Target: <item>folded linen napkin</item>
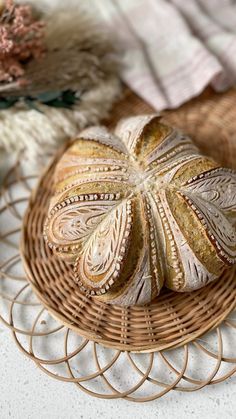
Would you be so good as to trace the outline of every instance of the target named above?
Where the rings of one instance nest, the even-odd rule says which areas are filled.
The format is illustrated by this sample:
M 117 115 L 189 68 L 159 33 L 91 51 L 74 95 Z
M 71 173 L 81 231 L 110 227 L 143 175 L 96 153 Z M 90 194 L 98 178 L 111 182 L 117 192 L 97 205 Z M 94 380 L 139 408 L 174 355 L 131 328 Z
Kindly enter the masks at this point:
M 123 46 L 124 51 L 122 75 L 124 82 L 147 102 L 159 111 L 164 109 L 175 108 L 201 93 L 207 85 L 211 85 L 217 91 L 222 91 L 235 84 L 236 80 L 236 0 L 230 0 L 102 0 L 95 0 L 96 5 L 100 11 L 103 19 L 118 38 Z

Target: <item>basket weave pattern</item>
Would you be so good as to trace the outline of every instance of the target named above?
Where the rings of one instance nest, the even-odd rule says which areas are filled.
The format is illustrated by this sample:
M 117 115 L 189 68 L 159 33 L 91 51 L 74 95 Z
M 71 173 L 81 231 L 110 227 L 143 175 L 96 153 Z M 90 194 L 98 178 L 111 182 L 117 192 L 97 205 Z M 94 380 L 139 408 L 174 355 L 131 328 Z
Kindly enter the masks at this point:
M 176 293 L 165 290 L 149 305 L 142 307 L 123 308 L 102 303 L 81 293 L 74 281 L 72 266 L 65 263 L 52 253 L 43 240 L 43 227 L 52 191 L 52 179 L 55 166 L 63 151 L 62 149 L 45 172 L 31 198 L 23 224 L 22 245 L 22 256 L 28 277 L 37 295 L 47 309 L 64 324 L 74 330 L 79 334 L 106 346 L 131 351 L 154 351 L 182 345 L 196 338 L 219 324 L 234 307 L 236 299 L 235 269 L 227 271 L 222 275 L 220 279 L 197 291 L 190 293 Z M 232 112 L 230 100 L 234 99 L 235 91 L 227 99 L 222 102 L 222 96 L 215 95 L 214 99 L 206 99 L 194 105 L 188 105 L 179 111 L 170 113 L 165 115 L 165 120 L 193 135 L 196 141 L 200 139 L 200 146 L 205 145 L 205 152 L 211 155 L 212 145 L 208 140 L 214 138 L 215 143 L 225 142 L 224 148 L 230 151 L 232 147 L 229 126 L 219 118 L 219 110 L 222 110 L 222 117 L 231 113 L 225 111 L 225 107 Z M 232 160 L 224 161 L 228 155 L 232 159 L 233 151 L 226 155 L 217 154 L 218 160 L 223 160 L 225 164 L 232 165 Z M 213 147 L 214 155 L 220 147 Z M 136 96 L 131 96 L 134 101 Z M 219 127 L 219 122 L 224 125 Z M 236 142 L 232 145 L 236 148 Z

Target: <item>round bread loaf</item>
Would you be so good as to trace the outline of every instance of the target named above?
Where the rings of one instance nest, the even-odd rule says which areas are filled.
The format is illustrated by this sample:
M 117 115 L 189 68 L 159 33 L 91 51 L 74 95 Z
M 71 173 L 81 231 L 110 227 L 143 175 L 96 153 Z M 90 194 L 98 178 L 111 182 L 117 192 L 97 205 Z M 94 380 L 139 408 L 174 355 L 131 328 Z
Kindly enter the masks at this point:
M 164 125 L 157 116 L 149 115 L 124 119 L 117 126 L 113 134 L 101 127 L 95 127 L 85 130 L 68 148 L 58 163 L 54 177 L 55 192 L 51 200 L 44 235 L 49 247 L 60 257 L 73 264 L 75 281 L 83 292 L 109 303 L 120 305 L 140 305 L 148 303 L 159 294 L 163 284 L 173 290 L 183 292 L 197 289 L 218 278 L 222 271 L 236 262 L 236 173 L 229 169 L 221 168 L 217 163 L 201 154 L 190 138 L 168 126 Z

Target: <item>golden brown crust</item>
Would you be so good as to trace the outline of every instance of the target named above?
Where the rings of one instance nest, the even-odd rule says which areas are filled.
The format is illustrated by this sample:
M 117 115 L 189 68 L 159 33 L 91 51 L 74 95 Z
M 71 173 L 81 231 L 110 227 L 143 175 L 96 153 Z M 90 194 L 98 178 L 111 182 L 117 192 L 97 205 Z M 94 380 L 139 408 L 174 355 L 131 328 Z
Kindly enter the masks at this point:
M 55 194 L 51 201 L 48 217 L 45 223 L 45 238 L 53 251 L 66 260 L 74 264 L 75 281 L 84 292 L 109 303 L 122 305 L 145 304 L 158 295 L 164 283 L 170 288 L 177 291 L 187 291 L 199 288 L 218 277 L 222 270 L 236 262 L 236 174 L 228 169 L 222 169 L 212 160 L 203 156 L 189 138 L 167 126 L 160 123 L 159 118 L 154 116 L 143 116 L 120 121 L 114 135 L 100 128 L 88 129 L 67 149 L 57 166 L 55 173 Z

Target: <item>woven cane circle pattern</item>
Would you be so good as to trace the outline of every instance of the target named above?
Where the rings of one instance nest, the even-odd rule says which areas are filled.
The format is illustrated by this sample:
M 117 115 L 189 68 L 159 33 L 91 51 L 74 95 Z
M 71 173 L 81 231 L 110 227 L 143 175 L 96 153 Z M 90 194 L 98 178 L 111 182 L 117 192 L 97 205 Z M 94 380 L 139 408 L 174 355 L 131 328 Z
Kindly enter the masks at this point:
M 78 336 L 74 331 L 74 325 L 67 327 L 60 321 L 55 320 L 56 313 L 52 311 L 53 316 L 40 304 L 26 278 L 23 271 L 20 275 L 17 268 L 21 268 L 21 262 L 19 254 L 19 236 L 24 210 L 28 202 L 34 176 L 24 174 L 19 162 L 7 177 L 2 190 L 0 211 L 1 221 L 1 240 L 2 246 L 9 250 L 7 258 L 0 261 L 0 290 L 2 302 L 0 313 L 2 322 L 11 329 L 16 343 L 26 356 L 30 357 L 43 371 L 53 377 L 66 382 L 73 382 L 82 390 L 95 397 L 108 398 L 124 398 L 131 401 L 148 401 L 160 397 L 172 389 L 183 391 L 191 391 L 199 389 L 208 384 L 219 383 L 233 374 L 236 370 L 236 356 L 232 352 L 235 347 L 236 335 L 235 313 L 222 320 L 233 308 L 235 301 L 235 290 L 234 271 L 225 279 L 226 289 L 220 281 L 215 293 L 215 303 L 218 299 L 222 316 L 216 320 L 222 323 L 213 330 L 199 339 L 195 338 L 192 343 L 188 342 L 175 342 L 176 346 L 182 343 L 181 347 L 166 351 L 150 352 L 143 354 L 133 354 L 129 352 L 123 352 L 119 349 L 109 349 Z M 195 371 L 191 369 L 191 363 L 194 367 L 193 357 L 199 356 L 205 359 L 208 368 L 204 370 L 202 376 L 196 376 Z M 43 214 L 39 213 L 36 224 L 29 220 L 33 234 L 39 234 L 38 226 Z M 178 323 L 183 318 L 177 319 L 170 310 L 170 316 L 174 326 L 173 336 L 178 330 Z M 129 367 L 134 375 L 132 382 L 128 382 L 120 376 L 123 370 L 127 378 Z M 40 264 L 34 249 L 30 255 L 36 259 L 34 274 L 38 273 Z M 204 303 L 198 302 L 199 318 L 205 309 Z M 20 197 L 14 195 L 14 187 L 21 188 Z M 12 223 L 4 223 L 4 218 L 11 214 Z M 124 326 L 130 318 L 130 312 L 127 317 L 122 319 Z M 28 317 L 19 315 L 22 310 L 29 313 Z M 207 314 L 212 321 L 213 307 Z M 166 292 L 160 299 L 166 299 L 170 293 Z M 43 348 L 42 342 L 47 342 L 47 352 Z M 215 327 L 215 317 L 209 327 Z M 27 318 L 26 324 L 22 322 L 22 318 Z M 45 274 L 45 285 L 49 279 Z M 62 315 L 67 309 L 66 303 Z M 150 313 L 146 319 L 150 322 Z M 137 327 L 140 323 L 140 318 L 138 318 Z M 182 302 L 182 310 L 185 315 Z M 90 360 L 86 364 L 85 359 Z M 50 347 L 49 341 L 53 342 Z

